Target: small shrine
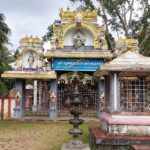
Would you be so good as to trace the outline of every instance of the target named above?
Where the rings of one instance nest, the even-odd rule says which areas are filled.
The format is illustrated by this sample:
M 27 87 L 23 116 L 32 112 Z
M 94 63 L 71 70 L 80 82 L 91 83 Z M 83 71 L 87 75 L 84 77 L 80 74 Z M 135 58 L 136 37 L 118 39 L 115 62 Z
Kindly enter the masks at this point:
M 18 49 L 19 53 L 18 57 L 14 65 L 14 70 L 10 71 L 5 71 L 2 75 L 3 78 L 6 78 L 15 79 L 16 83 L 16 90 L 20 95 L 20 101 L 18 106 L 17 98 L 16 100 L 16 104 L 14 110 L 14 118 L 20 118 L 26 114 L 26 110 L 35 112 L 38 110 L 42 110 L 41 105 L 43 102 L 43 107 L 49 105 L 48 96 L 47 97 L 48 88 L 48 84 L 47 82 L 51 79 L 56 79 L 57 77 L 55 71 L 51 70 L 51 64 L 44 59 L 44 54 L 43 43 L 41 39 L 37 37 L 35 37 L 29 36 L 31 37 L 26 36 L 20 40 L 20 45 Z M 27 82 L 31 83 L 32 86 L 33 84 L 33 92 L 26 92 L 29 91 L 25 88 Z M 44 98 L 44 103 L 43 101 Z
M 93 74 L 98 77 L 103 77 L 105 81 L 104 99 L 100 98 L 100 103 L 102 107 L 102 111 L 100 115 L 100 127 L 91 127 L 90 132 L 92 136 L 94 141 L 99 149 L 103 147 L 105 150 L 105 146 L 109 147 L 118 146 L 123 147 L 128 146 L 134 144 L 148 144 L 150 141 L 149 134 L 150 136 L 150 75 L 150 58 L 142 56 L 138 51 L 138 42 L 133 39 L 119 39 L 119 45 L 117 45 L 118 51 L 123 50 L 129 50 L 128 51 L 120 55 L 116 58 L 111 61 L 102 64 L 100 68 Z

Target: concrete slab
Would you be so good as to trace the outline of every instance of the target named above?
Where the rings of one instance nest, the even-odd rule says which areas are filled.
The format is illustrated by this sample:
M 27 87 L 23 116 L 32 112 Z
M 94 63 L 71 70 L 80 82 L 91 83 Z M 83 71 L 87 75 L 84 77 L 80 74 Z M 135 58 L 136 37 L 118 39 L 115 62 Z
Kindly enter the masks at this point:
M 73 148 L 74 147 L 70 147 L 70 143 L 66 143 L 66 145 L 65 143 L 61 149 L 62 150 L 90 150 L 89 144 L 84 144 L 84 146 L 82 147 L 79 146 L 78 148 L 78 146 Z

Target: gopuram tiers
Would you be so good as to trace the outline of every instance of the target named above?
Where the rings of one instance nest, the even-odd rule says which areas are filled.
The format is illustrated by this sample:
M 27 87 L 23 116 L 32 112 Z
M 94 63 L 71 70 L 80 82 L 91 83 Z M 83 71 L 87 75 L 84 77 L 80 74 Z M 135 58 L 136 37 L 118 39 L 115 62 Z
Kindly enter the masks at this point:
M 78 8 L 77 10 L 73 11 L 71 11 L 68 7 L 65 11 L 62 7 L 60 10 L 60 19 L 62 20 L 56 20 L 53 25 L 53 35 L 51 39 L 51 50 L 47 52 L 45 56 L 48 58 L 56 57 L 63 58 L 65 57 L 70 58 L 112 58 L 112 54 L 108 50 L 107 43 L 105 37 L 105 27 L 103 26 L 99 26 L 97 22 L 97 11 L 95 10 L 91 11 L 89 10 L 83 11 L 82 9 Z

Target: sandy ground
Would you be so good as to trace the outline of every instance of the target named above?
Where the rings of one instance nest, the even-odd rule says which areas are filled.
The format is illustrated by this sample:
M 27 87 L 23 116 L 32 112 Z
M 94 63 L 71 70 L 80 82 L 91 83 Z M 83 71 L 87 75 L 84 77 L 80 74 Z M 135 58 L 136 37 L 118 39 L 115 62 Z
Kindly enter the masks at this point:
M 59 150 L 63 143 L 70 140 L 71 136 L 69 135 L 68 134 L 68 130 L 71 126 L 67 123 L 61 122 L 43 123 L 39 123 L 35 122 L 36 123 L 16 122 L 2 122 L 2 124 L 0 126 L 0 150 Z M 82 127 L 83 129 L 85 134 L 82 137 L 83 141 L 86 140 L 88 141 L 88 127 L 93 124 L 87 124 L 87 123 L 83 126 Z M 1 124 L 1 120 L 0 122 Z

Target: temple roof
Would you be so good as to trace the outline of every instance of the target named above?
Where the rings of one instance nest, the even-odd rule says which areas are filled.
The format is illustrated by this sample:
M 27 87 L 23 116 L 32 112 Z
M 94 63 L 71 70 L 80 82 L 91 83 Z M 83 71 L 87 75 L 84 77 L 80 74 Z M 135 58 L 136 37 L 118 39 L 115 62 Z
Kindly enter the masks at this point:
M 51 51 L 47 51 L 45 55 L 46 58 L 112 58 L 113 56 L 113 54 L 108 51 L 104 50 L 100 52 L 100 51 L 93 50 L 89 51 L 81 51 L 77 50 L 79 51 L 74 50 L 66 51 L 68 50 L 64 51 L 66 50 L 60 51 L 62 50 L 54 50 L 56 51 L 49 50 Z
M 20 39 L 20 43 L 42 43 L 43 42 L 42 39 L 40 39 L 37 35 L 36 37 L 30 36 L 31 37 L 25 36 L 27 37 L 24 37 Z
M 117 58 L 109 62 L 102 64 L 100 68 L 95 72 L 95 75 L 98 76 L 106 75 L 110 72 L 124 72 L 122 71 L 129 72 L 150 72 L 150 58 L 148 57 L 146 57 L 142 55 L 137 52 L 136 52 L 129 51 L 121 55 Z
M 40 71 L 5 71 L 2 75 L 3 78 L 7 78 L 14 79 L 18 78 L 21 79 L 49 79 L 47 80 L 52 79 L 56 79 L 57 77 L 55 71 L 46 71 L 48 72 Z

